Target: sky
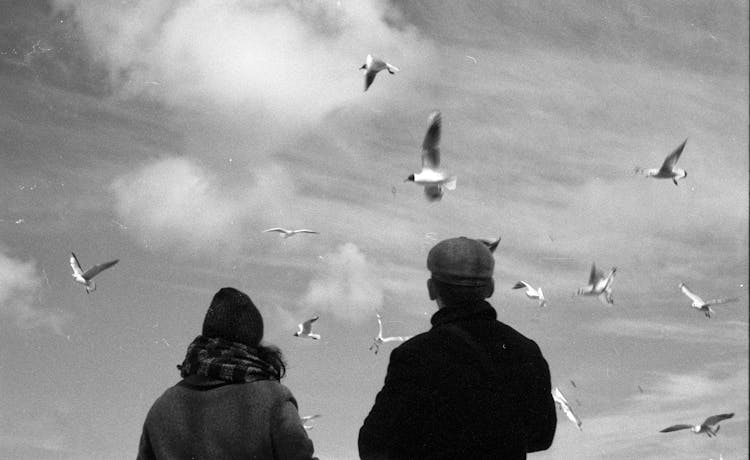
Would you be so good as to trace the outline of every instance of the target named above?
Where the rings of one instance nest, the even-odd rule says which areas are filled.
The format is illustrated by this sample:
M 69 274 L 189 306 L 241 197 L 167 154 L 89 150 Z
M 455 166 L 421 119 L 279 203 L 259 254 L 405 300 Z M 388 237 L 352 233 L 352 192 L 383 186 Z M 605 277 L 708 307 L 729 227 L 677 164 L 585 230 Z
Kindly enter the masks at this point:
M 152 1 L 4 0 L 0 2 L 0 457 L 12 459 L 122 459 L 135 457 L 143 421 L 154 399 L 180 379 L 176 366 L 199 331 L 212 295 L 230 285 L 249 294 L 265 318 L 265 342 L 281 347 L 289 364 L 285 383 L 297 398 L 301 415 L 320 414 L 309 434 L 321 459 L 355 459 L 358 430 L 382 385 L 393 343 L 384 344 L 377 355 L 368 349 L 377 332 L 376 311 L 383 316 L 385 335 L 413 335 L 427 330 L 436 307 L 427 297 L 425 259 L 432 244 L 449 237 L 503 238 L 496 252 L 494 305 L 500 319 L 537 342 L 551 367 L 552 385 L 561 388 L 583 423 L 581 432 L 560 413 L 553 447 L 529 459 L 748 459 L 748 5 L 739 1 L 538 1 L 534 2 L 211 0 Z M 418 186 L 403 179 L 420 168 L 421 143 L 432 111 L 442 111 L 442 165 L 458 177 L 457 189 L 429 203 Z M 613 307 L 573 293 L 587 282 L 592 262 L 604 270 L 617 266 Z M 635 175 L 634 167 L 657 167 L 687 137 L 679 165 L 689 173 L 679 185 Z M 70 276 L 70 251 L 87 267 L 116 258 L 120 263 L 97 277 L 97 290 L 89 295 Z M 733 411 L 716 438 L 659 429 Z M 680 281 L 704 298 L 739 297 L 707 319 L 679 290 Z M 382 71 L 366 93 L 360 67 L 370 53 L 401 69 L 393 76 Z M 543 288 L 549 303 L 542 311 L 513 286 L 519 279 Z M 295 339 L 296 324 L 316 314 L 320 341 Z M 277 227 L 317 229 L 320 233 L 283 239 L 262 230 Z

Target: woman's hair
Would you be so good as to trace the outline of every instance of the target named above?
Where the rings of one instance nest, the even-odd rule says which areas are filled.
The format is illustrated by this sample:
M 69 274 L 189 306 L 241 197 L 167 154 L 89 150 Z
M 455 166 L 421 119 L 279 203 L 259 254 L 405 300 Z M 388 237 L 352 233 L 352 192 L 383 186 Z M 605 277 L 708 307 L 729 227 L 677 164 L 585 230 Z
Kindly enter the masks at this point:
M 286 363 L 280 349 L 274 345 L 262 344 L 258 344 L 255 348 L 258 357 L 273 367 L 278 375 L 279 380 L 285 376 L 286 370 Z

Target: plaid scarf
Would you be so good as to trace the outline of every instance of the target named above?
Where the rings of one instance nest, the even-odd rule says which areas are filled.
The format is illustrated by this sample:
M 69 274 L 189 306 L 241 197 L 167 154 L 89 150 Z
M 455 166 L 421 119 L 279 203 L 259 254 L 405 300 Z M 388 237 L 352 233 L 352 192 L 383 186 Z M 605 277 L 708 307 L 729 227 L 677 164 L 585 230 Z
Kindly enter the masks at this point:
M 234 383 L 245 382 L 251 382 L 261 380 L 280 380 L 279 372 L 272 366 L 257 356 L 256 350 L 243 344 L 218 338 L 208 338 L 200 335 L 188 346 L 185 359 L 182 364 L 177 366 L 183 378 L 195 374 Z

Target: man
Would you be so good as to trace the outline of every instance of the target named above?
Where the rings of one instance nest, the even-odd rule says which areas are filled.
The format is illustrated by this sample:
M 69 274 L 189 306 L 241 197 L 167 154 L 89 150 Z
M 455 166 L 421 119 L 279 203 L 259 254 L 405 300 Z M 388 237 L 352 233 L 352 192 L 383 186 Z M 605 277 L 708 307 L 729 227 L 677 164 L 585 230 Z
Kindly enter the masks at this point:
M 359 432 L 359 454 L 362 459 L 525 459 L 527 453 L 550 448 L 556 427 L 555 405 L 551 396 L 549 368 L 536 343 L 500 321 L 493 307 L 484 300 L 494 293 L 494 257 L 486 245 L 479 241 L 462 237 L 440 241 L 429 253 L 426 265 L 432 274 L 427 283 L 430 299 L 436 301 L 439 310 L 431 317 L 432 328 L 428 332 L 420 334 L 393 350 L 384 385 Z

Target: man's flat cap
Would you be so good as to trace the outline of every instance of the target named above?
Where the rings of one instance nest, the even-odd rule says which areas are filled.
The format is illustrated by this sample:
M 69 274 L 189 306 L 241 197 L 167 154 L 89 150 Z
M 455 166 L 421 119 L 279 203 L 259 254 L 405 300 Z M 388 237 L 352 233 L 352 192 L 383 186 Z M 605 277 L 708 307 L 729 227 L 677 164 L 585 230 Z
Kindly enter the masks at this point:
M 494 256 L 485 244 L 477 240 L 464 237 L 458 237 L 444 240 L 435 245 L 429 252 L 427 260 L 427 267 L 434 279 L 449 284 L 463 286 L 484 286 L 492 280 L 494 265 Z

